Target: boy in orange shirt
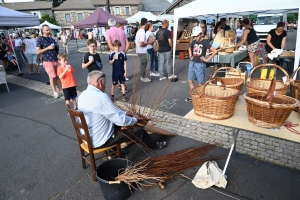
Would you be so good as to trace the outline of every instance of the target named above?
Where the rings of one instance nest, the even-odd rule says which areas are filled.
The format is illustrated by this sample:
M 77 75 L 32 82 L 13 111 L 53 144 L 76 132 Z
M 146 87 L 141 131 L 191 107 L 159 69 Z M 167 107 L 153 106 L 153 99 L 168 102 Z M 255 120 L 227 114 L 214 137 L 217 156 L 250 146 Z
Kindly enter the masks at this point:
M 66 104 L 70 105 L 70 98 L 72 101 L 74 110 L 77 110 L 77 106 L 76 99 L 77 97 L 76 82 L 74 77 L 73 74 L 75 71 L 73 67 L 69 65 L 67 65 L 68 61 L 68 59 L 67 55 L 63 54 L 59 54 L 58 57 L 58 61 L 59 61 L 61 65 L 59 66 L 57 70 L 57 74 L 59 77 L 61 81 L 65 100 L 66 100 Z

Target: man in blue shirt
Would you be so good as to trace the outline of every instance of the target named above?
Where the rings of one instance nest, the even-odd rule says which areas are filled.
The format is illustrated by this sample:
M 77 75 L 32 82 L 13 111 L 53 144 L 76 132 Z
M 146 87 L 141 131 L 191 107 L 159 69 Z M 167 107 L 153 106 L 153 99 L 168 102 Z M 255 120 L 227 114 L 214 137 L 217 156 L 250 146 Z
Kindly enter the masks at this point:
M 123 126 L 131 126 L 135 125 L 140 118 L 139 116 L 130 112 L 125 112 L 117 108 L 113 103 L 107 94 L 104 93 L 106 85 L 106 80 L 105 76 L 102 71 L 94 70 L 88 74 L 88 86 L 86 90 L 82 92 L 78 99 L 78 110 L 84 113 L 90 136 L 91 141 L 93 148 L 104 147 L 110 146 L 114 144 L 126 142 L 132 140 L 143 145 L 145 145 L 149 148 L 154 148 L 161 149 L 167 147 L 167 143 L 162 141 L 154 141 L 148 133 L 142 128 L 135 128 L 127 130 L 121 130 L 120 127 Z
M 43 58 L 43 66 L 49 77 L 51 87 L 54 93 L 54 98 L 58 98 L 59 96 L 60 95 L 56 92 L 56 88 L 55 85 L 57 85 L 59 89 L 59 92 L 62 96 L 62 88 L 60 80 L 57 75 L 57 69 L 59 65 L 57 56 L 58 54 L 58 45 L 52 37 L 49 37 L 51 32 L 50 33 L 50 29 L 48 25 L 43 25 L 42 30 L 43 36 L 37 39 L 37 43 L 36 48 L 37 54 L 42 54 Z

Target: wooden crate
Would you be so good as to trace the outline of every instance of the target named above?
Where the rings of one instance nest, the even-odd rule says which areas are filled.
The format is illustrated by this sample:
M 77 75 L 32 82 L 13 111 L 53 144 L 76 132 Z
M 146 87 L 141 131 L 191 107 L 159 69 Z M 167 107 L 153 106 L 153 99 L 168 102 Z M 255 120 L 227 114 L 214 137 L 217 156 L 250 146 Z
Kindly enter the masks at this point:
M 225 78 L 228 78 L 239 77 L 239 73 L 235 71 L 229 71 L 225 73 Z M 243 73 L 241 73 L 241 77 L 243 78 L 244 82 L 245 85 L 246 79 L 246 72 Z

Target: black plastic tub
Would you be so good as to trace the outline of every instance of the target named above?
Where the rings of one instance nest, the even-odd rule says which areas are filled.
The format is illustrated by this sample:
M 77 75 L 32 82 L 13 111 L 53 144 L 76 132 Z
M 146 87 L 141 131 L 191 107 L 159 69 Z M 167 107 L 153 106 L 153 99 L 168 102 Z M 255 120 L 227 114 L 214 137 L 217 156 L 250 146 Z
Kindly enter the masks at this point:
M 124 169 L 128 166 L 132 166 L 133 162 L 130 161 L 125 159 L 120 158 L 116 158 L 116 159 L 109 160 L 102 163 L 97 167 L 96 172 L 96 177 L 100 186 L 102 193 L 103 197 L 107 200 L 125 200 L 129 198 L 134 190 L 133 188 L 130 192 L 129 186 L 126 183 L 122 182 L 119 184 L 109 184 L 109 181 L 115 181 L 115 179 L 114 178 L 118 176 L 119 172 L 120 169 Z

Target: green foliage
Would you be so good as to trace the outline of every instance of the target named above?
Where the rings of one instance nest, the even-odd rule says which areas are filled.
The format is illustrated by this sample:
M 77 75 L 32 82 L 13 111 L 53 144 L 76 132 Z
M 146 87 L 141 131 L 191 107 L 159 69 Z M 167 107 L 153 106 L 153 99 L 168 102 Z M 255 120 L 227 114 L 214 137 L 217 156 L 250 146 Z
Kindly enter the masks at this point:
M 58 24 L 55 19 L 55 18 L 52 17 L 47 14 L 45 14 L 41 17 L 40 22 L 40 23 L 44 23 L 42 22 L 47 21 L 52 24 L 57 25 L 58 25 Z
M 287 20 L 290 21 L 297 21 L 298 19 L 298 13 L 288 13 L 287 16 Z
M 249 15 L 249 20 L 254 21 L 256 21 L 257 17 L 257 15 Z
M 59 0 L 53 0 L 53 4 L 52 2 L 53 7 L 56 7 L 60 5 L 61 4 L 57 1 Z

